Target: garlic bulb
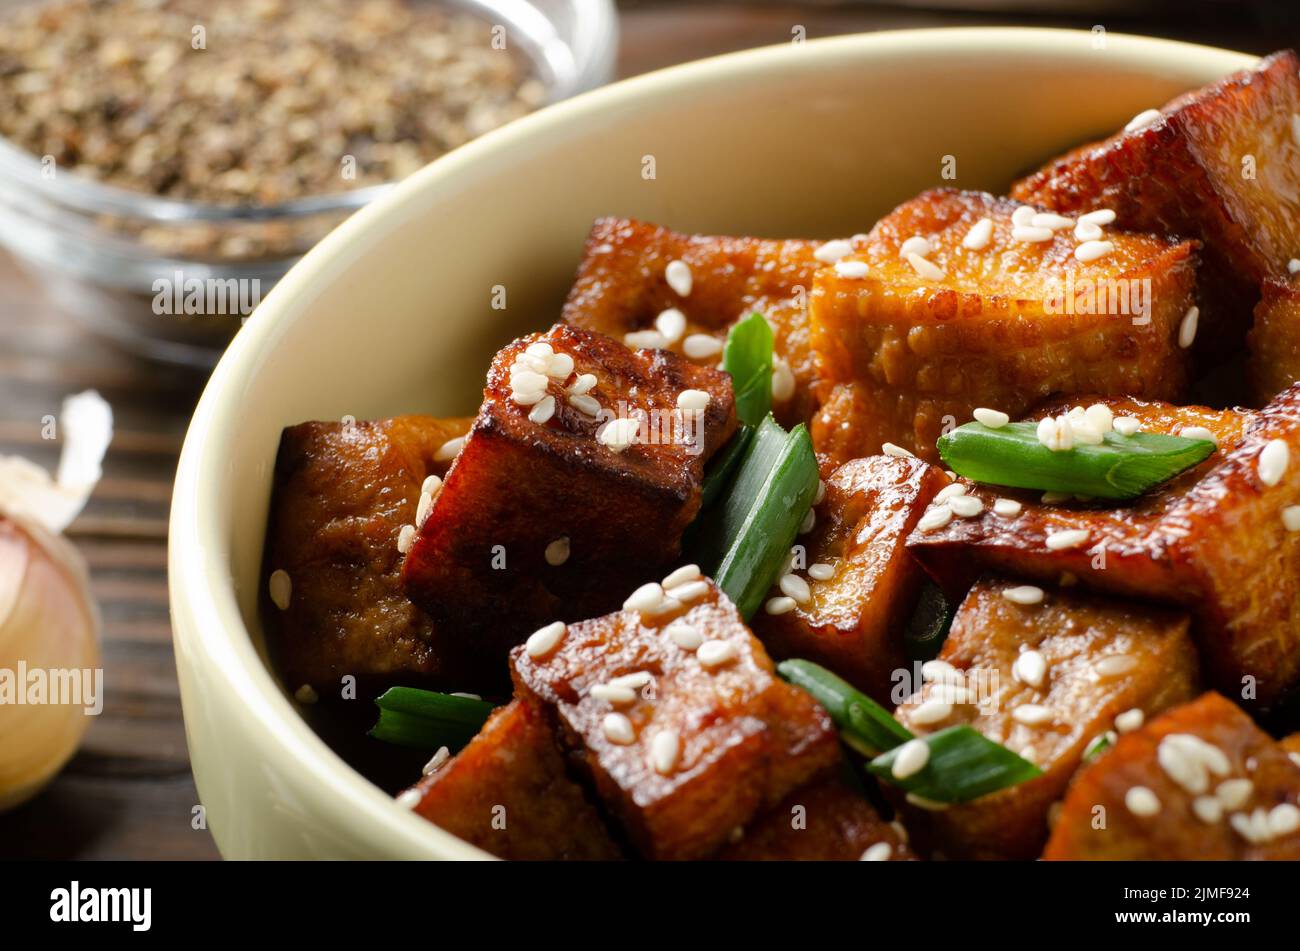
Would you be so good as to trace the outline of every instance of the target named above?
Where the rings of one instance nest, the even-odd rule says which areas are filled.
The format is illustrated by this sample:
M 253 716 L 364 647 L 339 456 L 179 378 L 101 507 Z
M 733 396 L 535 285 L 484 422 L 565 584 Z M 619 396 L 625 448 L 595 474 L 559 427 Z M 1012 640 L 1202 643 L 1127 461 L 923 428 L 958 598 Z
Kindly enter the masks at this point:
M 82 509 L 101 473 L 101 461 L 111 438 L 112 412 L 99 395 L 89 391 L 66 399 L 60 419 L 63 444 L 57 479 L 24 458 L 0 457 L 0 811 L 28 799 L 50 781 L 75 752 L 93 716 L 103 708 L 103 683 L 99 642 L 100 619 L 90 592 L 85 565 L 76 550 L 58 534 Z

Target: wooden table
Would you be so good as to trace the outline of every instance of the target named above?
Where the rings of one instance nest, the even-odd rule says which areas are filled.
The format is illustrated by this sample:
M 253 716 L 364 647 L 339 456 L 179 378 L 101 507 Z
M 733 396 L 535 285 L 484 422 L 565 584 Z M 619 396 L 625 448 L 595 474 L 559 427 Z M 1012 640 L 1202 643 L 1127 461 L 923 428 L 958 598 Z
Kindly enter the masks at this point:
M 209 833 L 191 828 L 191 810 L 198 801 L 189 768 L 172 653 L 166 590 L 166 521 L 176 461 L 190 414 L 204 382 L 201 374 L 145 363 L 85 333 L 47 300 L 37 283 L 0 253 L 0 453 L 20 453 L 52 467 L 58 450 L 40 437 L 41 416 L 57 412 L 63 396 L 93 386 L 114 406 L 117 430 L 100 486 L 69 534 L 89 563 L 94 593 L 105 616 L 105 710 L 92 725 L 82 749 L 53 785 L 34 801 L 0 818 L 0 857 L 83 858 L 217 858 Z M 854 4 L 628 3 L 623 10 L 620 73 L 625 76 L 720 52 L 788 41 L 795 24 L 805 27 L 808 38 L 867 30 L 1014 22 L 1006 17 L 884 9 Z M 1262 29 L 1245 16 L 1220 13 L 1182 16 L 1165 31 L 1156 23 L 1101 17 L 1108 29 L 1175 35 L 1258 52 L 1294 43 L 1297 33 Z M 1090 27 L 1098 16 L 1018 21 Z

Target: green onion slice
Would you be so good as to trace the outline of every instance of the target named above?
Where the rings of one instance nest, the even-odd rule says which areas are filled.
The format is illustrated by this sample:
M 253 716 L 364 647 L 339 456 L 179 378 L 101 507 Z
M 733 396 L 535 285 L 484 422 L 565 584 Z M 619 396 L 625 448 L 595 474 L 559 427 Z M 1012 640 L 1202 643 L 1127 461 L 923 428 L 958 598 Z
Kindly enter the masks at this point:
M 407 687 L 392 687 L 374 701 L 379 708 L 379 719 L 368 735 L 382 741 L 398 745 L 430 750 L 446 746 L 453 752 L 458 751 L 477 734 L 494 708 L 493 704 L 481 700 Z
M 770 412 L 772 398 L 773 336 L 771 327 L 761 314 L 753 313 L 738 322 L 730 329 L 723 354 L 723 369 L 732 376 L 736 413 L 742 422 L 751 426 L 758 426 Z
M 881 779 L 927 800 L 944 803 L 963 803 L 1034 778 L 1043 774 L 1039 768 L 1001 745 L 990 740 L 969 726 L 953 726 L 922 738 L 929 748 L 929 757 L 923 769 L 903 779 L 896 778 L 891 770 L 899 748 L 886 751 L 868 764 L 869 772 Z
M 870 757 L 894 748 L 911 739 L 914 735 L 895 719 L 884 707 L 820 665 L 801 659 L 791 659 L 778 664 L 777 671 L 782 678 L 807 692 L 827 710 L 840 732 L 841 739 L 850 747 L 865 756 Z
M 974 421 L 953 430 L 938 440 L 938 452 L 947 466 L 967 478 L 983 483 L 1120 500 L 1132 499 L 1204 460 L 1216 450 L 1212 441 L 1149 433 L 1122 436 L 1113 432 L 1105 434 L 1102 444 L 1076 446 L 1071 450 L 1054 451 L 1039 443 L 1036 422 L 1012 423 L 994 430 Z
M 711 506 L 731 483 L 731 479 L 746 453 L 754 433 L 754 428 L 742 423 L 729 441 L 710 461 L 703 478 L 701 506 L 702 510 Z

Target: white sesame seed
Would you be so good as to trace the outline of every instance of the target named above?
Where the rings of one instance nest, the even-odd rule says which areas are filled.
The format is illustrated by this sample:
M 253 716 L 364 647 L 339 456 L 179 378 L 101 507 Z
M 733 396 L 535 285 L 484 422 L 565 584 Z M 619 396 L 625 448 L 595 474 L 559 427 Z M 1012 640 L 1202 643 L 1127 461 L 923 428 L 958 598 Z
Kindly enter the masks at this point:
M 650 764 L 655 771 L 663 775 L 667 775 L 673 772 L 677 764 L 680 752 L 680 737 L 677 731 L 670 729 L 665 729 L 657 732 L 651 741 L 650 752 Z
M 1274 806 L 1268 814 L 1268 825 L 1271 836 L 1275 838 L 1290 834 L 1300 828 L 1300 809 L 1293 804 L 1284 802 Z
M 435 497 L 431 494 L 426 492 L 422 492 L 418 500 L 415 521 L 417 528 L 422 526 L 427 519 L 432 509 Z
M 702 665 L 707 668 L 721 666 L 736 658 L 738 652 L 734 643 L 730 641 L 716 640 L 708 640 L 700 645 L 696 652 L 697 657 Z
M 1036 213 L 1030 221 L 1030 225 L 1034 227 L 1047 228 L 1054 231 L 1072 227 L 1075 223 L 1073 219 L 1052 212 Z
M 574 371 L 575 364 L 572 356 L 566 353 L 557 353 L 550 357 L 545 372 L 548 377 L 563 381 Z
M 998 410 L 982 407 L 978 407 L 973 412 L 973 418 L 981 424 L 989 428 L 996 429 L 1004 427 L 1011 421 L 1007 413 Z
M 1193 305 L 1186 312 L 1180 324 L 1178 338 L 1179 348 L 1188 349 L 1194 341 L 1197 333 L 1199 317 L 1199 307 Z
M 399 553 L 404 554 L 409 553 L 414 541 L 416 530 L 415 526 L 411 524 L 405 524 L 399 531 L 397 545 Z
M 868 265 L 864 262 L 856 260 L 839 260 L 834 265 L 834 269 L 837 275 L 843 278 L 850 279 L 864 279 L 869 273 Z
M 511 394 L 511 399 L 519 405 L 531 407 L 543 400 L 547 394 L 545 389 L 512 389 Z
M 953 513 L 948 504 L 931 505 L 917 522 L 917 529 L 923 533 L 938 530 L 948 525 L 952 521 Z
M 546 656 L 557 648 L 567 633 L 567 627 L 564 622 L 555 621 L 539 629 L 529 636 L 525 644 L 525 650 L 529 657 L 536 659 Z
M 1147 109 L 1133 117 L 1124 127 L 1125 132 L 1134 132 L 1140 130 L 1149 126 L 1161 118 L 1163 114 L 1160 109 Z
M 1088 540 L 1090 533 L 1088 529 L 1069 529 L 1047 534 L 1045 544 L 1048 550 L 1058 551 L 1077 547 L 1083 544 Z
M 681 604 L 687 604 L 706 596 L 710 590 L 708 582 L 701 580 L 691 581 L 665 589 L 666 597 L 671 600 L 675 600 Z
M 915 458 L 914 454 L 906 449 L 890 442 L 886 442 L 882 444 L 881 451 L 883 455 L 899 458 Z
M 686 326 L 686 317 L 678 308 L 670 308 L 663 311 L 656 317 L 655 328 L 664 338 L 667 344 L 671 345 L 681 339 L 685 332 Z
M 964 676 L 957 668 L 945 661 L 935 659 L 925 662 L 922 666 L 922 677 L 924 681 L 959 685 L 964 684 Z
M 625 601 L 623 605 L 624 609 L 641 613 L 652 612 L 656 611 L 665 599 L 665 593 L 663 588 L 658 582 L 649 582 L 637 588 Z
M 1024 725 L 1031 726 L 1043 725 L 1053 719 L 1052 711 L 1048 707 L 1038 704 L 1021 704 L 1011 710 L 1011 715 L 1014 720 Z
M 571 553 L 570 540 L 568 536 L 562 536 L 548 544 L 545 549 L 544 556 L 548 565 L 555 567 L 562 565 L 569 559 Z
M 627 686 L 611 684 L 597 684 L 590 687 L 589 694 L 595 700 L 609 703 L 615 706 L 622 706 L 634 703 L 638 697 L 635 689 Z
M 1077 445 L 1100 445 L 1104 440 L 1104 433 L 1083 417 L 1070 420 L 1071 433 L 1073 442 Z
M 1137 667 L 1137 660 L 1130 655 L 1122 654 L 1116 654 L 1102 657 L 1093 664 L 1093 670 L 1097 676 L 1104 679 L 1124 675 Z
M 937 812 L 943 811 L 949 809 L 951 804 L 932 800 L 926 798 L 911 792 L 907 792 L 905 798 L 906 802 L 915 807 L 926 811 Z
M 1235 831 L 1244 838 L 1253 843 L 1258 843 L 1266 840 L 1268 836 L 1268 823 L 1267 814 L 1262 807 L 1257 809 L 1252 813 L 1237 813 L 1229 816 L 1229 823 Z
M 1012 212 L 1011 219 L 1012 224 L 1016 226 L 1029 226 L 1033 219 L 1034 215 L 1038 213 L 1036 209 L 1031 206 L 1025 205 L 1020 205 Z
M 674 292 L 683 297 L 689 296 L 692 290 L 693 278 L 691 270 L 685 262 L 678 260 L 674 260 L 669 262 L 665 269 L 665 279 Z
M 980 514 L 983 510 L 983 503 L 978 497 L 962 494 L 948 499 L 946 503 L 953 515 L 959 518 L 971 518 Z
M 579 375 L 567 391 L 570 395 L 583 395 L 589 393 L 599 382 L 597 376 L 592 373 L 585 373 Z
M 931 253 L 932 247 L 929 241 L 924 237 L 917 235 L 909 238 L 904 241 L 900 247 L 899 254 L 900 257 L 906 258 L 913 254 L 923 257 Z
M 578 394 L 580 395 L 570 395 L 567 400 L 569 404 L 583 414 L 593 418 L 599 415 L 600 411 L 600 404 L 595 398 L 588 395 Z
M 1043 601 L 1044 593 L 1042 589 L 1032 585 L 1023 585 L 1003 589 L 1001 593 L 1003 598 L 1019 605 L 1034 605 Z
M 903 780 L 915 775 L 925 768 L 929 760 L 930 750 L 928 744 L 920 738 L 907 741 L 899 747 L 892 763 L 891 773 L 895 779 Z
M 631 446 L 637 443 L 640 427 L 640 420 L 626 417 L 612 420 L 603 427 L 596 436 L 599 442 L 616 453 L 621 453 Z
M 1049 416 L 1039 421 L 1036 431 L 1037 438 L 1040 443 L 1053 451 L 1065 451 L 1073 448 L 1073 429 L 1066 415 L 1055 418 Z
M 1300 752 L 1290 751 L 1292 752 L 1288 752 L 1288 756 L 1295 765 L 1300 766 Z
M 519 370 L 516 365 L 513 369 L 510 381 L 512 389 L 516 394 L 524 394 L 539 390 L 544 393 L 550 379 L 544 374 L 528 369 Z
M 288 573 L 282 569 L 276 569 L 271 574 L 268 581 L 268 592 L 273 604 L 281 611 L 287 610 L 290 606 L 292 593 L 292 582 Z
M 837 239 L 826 242 L 813 251 L 814 258 L 820 262 L 827 264 L 832 264 L 853 252 L 853 245 L 849 240 Z
M 665 632 L 676 646 L 684 650 L 691 651 L 698 650 L 704 639 L 700 629 L 682 619 L 676 619 L 665 628 Z
M 794 375 L 787 361 L 778 357 L 773 360 L 772 381 L 772 398 L 777 402 L 784 402 L 788 400 L 794 395 L 796 384 Z
M 1195 815 L 1203 822 L 1210 824 L 1218 822 L 1222 818 L 1223 808 L 1216 798 L 1209 796 L 1197 796 L 1192 803 L 1192 809 Z
M 765 605 L 765 613 L 772 615 L 780 615 L 788 613 L 792 611 L 797 607 L 797 603 L 793 598 L 786 596 L 779 596 L 768 599 Z
M 826 485 L 824 480 L 819 479 L 817 488 L 813 503 L 815 505 L 819 504 L 824 500 L 826 493 Z
M 814 581 L 826 581 L 831 579 L 835 575 L 835 570 L 832 565 L 825 563 L 814 563 L 808 567 L 807 573 Z M 1300 509 L 1300 506 L 1295 507 Z
M 720 339 L 708 334 L 696 333 L 686 337 L 683 343 L 683 351 L 688 358 L 695 359 L 706 359 L 717 355 L 722 352 L 724 344 Z
M 812 531 L 816 523 L 816 513 L 814 509 L 809 508 L 802 521 L 798 530 L 798 534 L 807 534 Z
M 528 416 L 529 420 L 535 424 L 540 425 L 545 424 L 553 417 L 557 404 L 554 396 L 548 394 L 537 403 L 533 407 Z
M 1089 240 L 1080 244 L 1075 248 L 1074 257 L 1082 263 L 1088 263 L 1099 259 L 1113 252 L 1115 248 L 1113 242 L 1102 240 Z
M 1090 222 L 1080 221 L 1073 230 L 1074 237 L 1080 242 L 1100 240 L 1103 235 L 1103 229 L 1098 225 Z
M 303 704 L 308 705 L 314 704 L 319 701 L 319 696 L 313 687 L 309 684 L 304 683 L 295 691 L 294 696 L 297 701 Z
M 1287 265 L 1288 273 L 1293 274 L 1300 272 L 1300 258 L 1293 258 L 1289 260 Z
M 422 800 L 422 794 L 417 788 L 411 788 L 400 793 L 395 799 L 396 804 L 403 808 L 410 810 L 414 810 Z
M 952 705 L 948 701 L 938 698 L 930 698 L 922 702 L 912 711 L 910 719 L 915 723 L 921 725 L 932 725 L 948 719 L 952 713 Z
M 1272 487 L 1279 483 L 1286 471 L 1289 460 L 1289 450 L 1288 445 L 1283 439 L 1273 439 L 1264 446 L 1258 457 L 1257 470 L 1260 481 L 1266 486 Z
M 1144 712 L 1139 708 L 1132 708 L 1116 716 L 1114 723 L 1117 731 L 1121 733 L 1127 733 L 1135 731 L 1143 725 L 1145 718 Z
M 1133 815 L 1144 818 L 1153 816 L 1159 813 L 1161 809 L 1160 801 L 1153 791 L 1143 786 L 1133 786 L 1126 791 L 1125 798 L 1125 804 L 1127 808 Z
M 1199 795 L 1205 793 L 1209 786 L 1209 777 L 1203 766 L 1185 746 L 1175 742 L 1171 742 L 1172 736 L 1166 736 L 1157 746 L 1157 761 L 1167 776 L 1173 781 L 1192 795 Z
M 1281 513 L 1282 519 L 1285 529 L 1289 532 L 1295 532 L 1300 531 L 1300 505 L 1292 505 L 1283 508 Z
M 1017 226 L 1013 227 L 1011 234 L 1012 240 L 1028 243 L 1040 243 L 1052 240 L 1054 233 L 1051 229 L 1035 227 L 1031 225 Z
M 635 731 L 630 720 L 626 715 L 619 713 L 608 713 L 602 720 L 602 730 L 606 738 L 612 743 L 619 745 L 629 745 L 636 741 Z
M 1014 679 L 1033 687 L 1039 687 L 1043 684 L 1047 671 L 1047 663 L 1043 653 L 1030 649 L 1019 654 L 1012 666 L 1012 674 Z
M 533 356 L 545 358 L 550 358 L 554 352 L 552 345 L 545 341 L 537 341 L 526 347 L 524 353 Z
M 1213 443 L 1217 446 L 1217 437 L 1208 428 L 1200 426 L 1188 426 L 1183 428 L 1179 431 L 1178 435 L 1184 438 L 1209 441 Z
M 967 494 L 969 488 L 964 483 L 954 482 L 940 490 L 933 498 L 933 502 L 937 504 L 946 502 L 957 496 L 962 496 Z
M 1219 783 L 1215 791 L 1215 799 L 1227 810 L 1237 810 L 1243 808 L 1250 798 L 1254 791 L 1254 784 L 1249 778 L 1232 778 Z
M 811 600 L 811 592 L 808 584 L 804 579 L 793 573 L 787 573 L 779 579 L 778 585 L 783 594 L 793 599 L 800 604 L 808 604 Z
M 450 749 L 446 746 L 441 746 L 433 755 L 422 769 L 422 775 L 429 776 L 441 768 L 450 758 Z
M 674 570 L 663 579 L 662 586 L 665 590 L 676 587 L 701 578 L 702 574 L 698 564 L 686 564 Z
M 1105 226 L 1114 222 L 1117 216 L 1115 211 L 1111 209 L 1098 209 L 1079 216 L 1078 221 L 1101 226 Z
M 623 341 L 626 346 L 636 349 L 663 349 L 667 347 L 669 342 L 658 330 L 649 329 L 629 332 L 624 335 Z
M 424 479 L 421 489 L 421 493 L 435 494 L 442 489 L 443 481 L 437 474 L 430 474 Z
M 461 450 L 465 442 L 466 437 L 460 436 L 449 440 L 443 443 L 434 455 L 435 461 L 443 462 L 452 460 Z
M 688 389 L 680 392 L 676 400 L 676 404 L 679 409 L 690 411 L 702 411 L 708 407 L 711 397 L 708 392 L 701 390 Z
M 1113 430 L 1121 436 L 1131 436 L 1140 430 L 1141 424 L 1140 420 L 1134 417 L 1118 417 L 1113 422 Z
M 924 279 L 937 281 L 943 279 L 947 273 L 940 267 L 919 254 L 910 252 L 907 256 L 908 262 L 916 273 Z
M 1087 422 L 1103 434 L 1111 431 L 1113 427 L 1114 417 L 1113 411 L 1106 405 L 1101 403 L 1094 403 L 1085 410 L 1084 417 Z
M 893 849 L 891 844 L 887 842 L 878 842 L 867 848 L 862 854 L 860 858 L 861 861 L 887 861 L 891 858 Z
M 1022 504 L 1016 500 L 1005 498 L 998 498 L 995 502 L 993 508 L 994 513 L 1002 517 L 1015 517 L 1019 515 L 1022 510 Z
M 978 251 L 985 249 L 989 243 L 993 233 L 993 223 L 990 218 L 984 217 L 979 220 L 967 233 L 962 242 L 963 246 L 969 250 Z

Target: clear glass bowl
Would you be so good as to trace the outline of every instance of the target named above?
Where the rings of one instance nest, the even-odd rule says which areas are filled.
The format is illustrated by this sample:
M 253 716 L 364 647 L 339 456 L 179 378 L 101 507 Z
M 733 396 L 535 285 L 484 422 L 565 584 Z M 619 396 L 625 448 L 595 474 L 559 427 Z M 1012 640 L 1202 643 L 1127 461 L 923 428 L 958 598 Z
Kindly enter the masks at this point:
M 212 367 L 241 322 L 245 304 L 257 302 L 307 249 L 347 216 L 392 186 L 380 185 L 264 206 L 233 207 L 166 199 L 105 185 L 69 172 L 49 173 L 39 158 L 0 138 L 0 243 L 34 274 L 59 306 L 87 326 L 152 359 L 204 368 Z M 617 17 L 612 0 L 441 0 L 442 5 L 467 10 L 494 24 L 502 24 L 531 61 L 551 103 L 596 87 L 612 79 L 617 45 Z M 184 289 L 199 282 L 209 290 L 202 315 L 184 315 Z

